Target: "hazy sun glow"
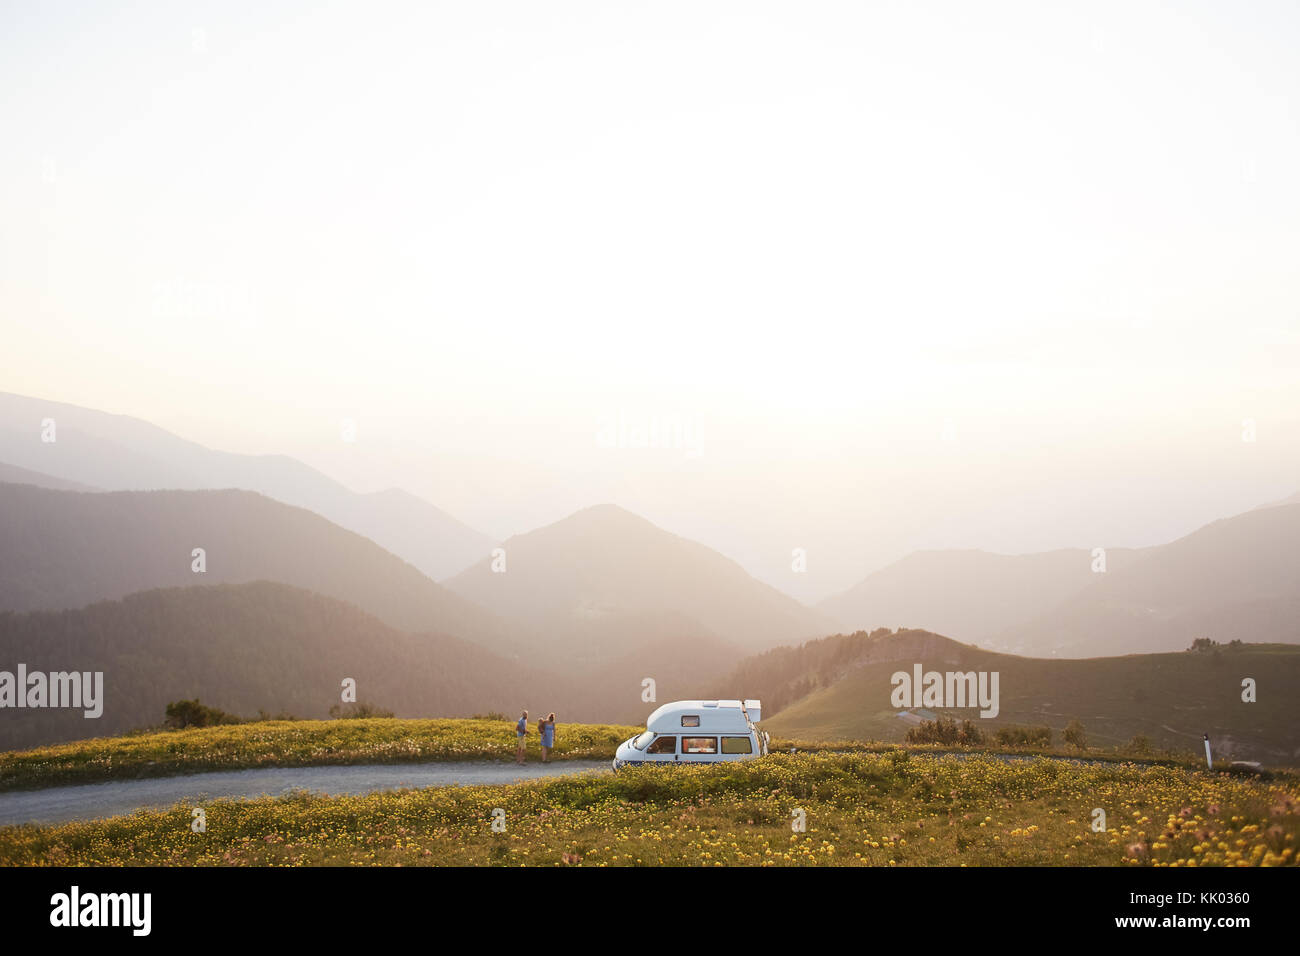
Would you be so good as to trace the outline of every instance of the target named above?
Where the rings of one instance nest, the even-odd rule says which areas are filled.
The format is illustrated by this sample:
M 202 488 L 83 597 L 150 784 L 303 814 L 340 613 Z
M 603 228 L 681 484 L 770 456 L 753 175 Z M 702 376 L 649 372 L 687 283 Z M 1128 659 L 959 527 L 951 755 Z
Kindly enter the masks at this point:
M 525 530 L 597 501 L 614 501 L 739 559 L 753 573 L 804 599 L 822 597 L 914 547 L 1041 548 L 1155 543 L 1296 489 L 1300 462 L 1300 116 L 1300 12 L 1294 4 L 1081 4 L 1072 12 L 1036 4 L 509 3 L 148 5 L 115 12 L 91 5 L 8 6 L 0 33 L 0 388 L 137 416 L 219 449 L 294 454 L 361 490 L 400 484 L 497 537 Z M 808 549 L 809 574 L 789 574 L 791 548 Z M 357 420 L 357 443 L 339 442 L 340 419 Z M 1258 422 L 1259 441 L 1240 442 L 1246 418 Z

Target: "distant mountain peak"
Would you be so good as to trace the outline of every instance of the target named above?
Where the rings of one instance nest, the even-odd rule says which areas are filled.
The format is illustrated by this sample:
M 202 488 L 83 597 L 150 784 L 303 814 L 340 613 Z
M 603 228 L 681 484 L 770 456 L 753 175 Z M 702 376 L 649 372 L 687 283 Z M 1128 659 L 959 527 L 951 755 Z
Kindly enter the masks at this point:
M 600 522 L 607 523 L 612 526 L 616 523 L 627 525 L 638 525 L 663 531 L 646 518 L 619 505 L 606 502 L 585 507 L 551 524 L 535 530 L 544 530 L 566 525 L 588 525 Z
M 616 504 L 604 503 L 584 508 L 556 522 L 510 538 L 504 544 L 504 572 L 487 558 L 446 582 L 449 588 L 504 618 L 540 630 L 544 640 L 569 644 L 581 638 L 571 631 L 575 621 L 587 624 L 581 639 L 622 645 L 638 640 L 648 620 L 669 637 L 706 632 L 728 642 L 751 649 L 828 634 L 835 629 L 832 620 L 749 575 L 737 562 L 704 545 L 673 533 Z

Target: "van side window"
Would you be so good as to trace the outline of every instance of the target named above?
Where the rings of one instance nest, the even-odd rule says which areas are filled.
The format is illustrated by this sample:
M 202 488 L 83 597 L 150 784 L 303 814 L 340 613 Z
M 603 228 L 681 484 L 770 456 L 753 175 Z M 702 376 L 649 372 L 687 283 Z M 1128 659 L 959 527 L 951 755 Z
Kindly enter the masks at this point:
M 682 737 L 682 754 L 712 754 L 717 753 L 717 737 Z
M 677 738 L 671 735 L 657 737 L 645 752 L 649 754 L 675 754 L 677 750 L 676 746 Z
M 684 727 L 700 727 L 700 719 L 699 715 L 684 715 L 681 719 L 681 725 Z
M 750 737 L 746 736 L 728 736 L 722 738 L 722 754 L 749 754 L 753 753 L 752 742 Z

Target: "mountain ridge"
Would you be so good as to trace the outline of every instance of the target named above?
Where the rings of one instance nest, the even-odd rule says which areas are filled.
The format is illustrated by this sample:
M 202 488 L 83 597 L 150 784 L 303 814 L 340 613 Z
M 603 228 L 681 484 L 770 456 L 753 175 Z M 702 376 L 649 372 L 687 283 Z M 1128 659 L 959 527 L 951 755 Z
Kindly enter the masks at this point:
M 69 609 L 154 588 L 202 583 L 236 583 L 266 579 L 296 586 L 353 603 L 396 629 L 412 632 L 432 631 L 468 639 L 491 649 L 509 645 L 510 628 L 490 614 L 436 583 L 409 564 L 373 542 L 314 513 L 247 490 L 74 492 L 0 483 L 0 608 L 19 611 Z M 204 548 L 205 571 L 195 573 L 193 549 Z
M 402 556 L 435 580 L 451 575 L 491 549 L 492 539 L 415 494 L 359 493 L 303 462 L 284 454 L 250 455 L 214 450 L 140 418 L 0 391 L 0 461 L 51 476 L 107 490 L 209 490 L 232 488 L 255 491 L 290 505 L 308 508 Z M 54 442 L 42 441 L 42 421 L 54 419 Z
M 514 536 L 502 543 L 506 571 L 494 573 L 492 558 L 484 559 L 446 582 L 449 588 L 507 620 L 530 621 L 547 633 L 559 634 L 581 622 L 590 629 L 600 618 L 625 613 L 671 612 L 695 623 L 696 628 L 721 640 L 750 649 L 823 635 L 835 629 L 834 622 L 775 588 L 750 576 L 739 563 L 696 541 L 665 530 L 620 506 L 607 503 L 587 507 L 548 525 Z
M 1095 570 L 1097 558 L 1087 549 L 1066 549 L 1009 556 L 975 549 L 915 551 L 817 605 L 849 631 L 904 626 L 946 633 L 982 646 L 1033 656 L 1109 656 L 1130 652 L 1178 650 L 1197 636 L 1288 643 L 1300 642 L 1300 627 L 1287 624 L 1300 614 L 1300 537 L 1300 504 L 1277 503 L 1211 522 L 1171 542 L 1139 549 L 1106 548 L 1104 571 Z M 1202 547 L 1196 543 L 1211 539 L 1217 543 Z

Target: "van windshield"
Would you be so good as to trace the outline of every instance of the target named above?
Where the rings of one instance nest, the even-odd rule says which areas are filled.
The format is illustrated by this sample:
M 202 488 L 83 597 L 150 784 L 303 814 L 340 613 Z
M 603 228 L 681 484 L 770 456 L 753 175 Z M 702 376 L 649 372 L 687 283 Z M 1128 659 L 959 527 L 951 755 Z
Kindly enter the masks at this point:
M 648 730 L 636 736 L 631 742 L 634 749 L 643 750 L 647 746 L 654 737 L 654 733 Z

